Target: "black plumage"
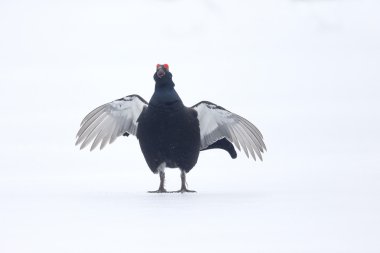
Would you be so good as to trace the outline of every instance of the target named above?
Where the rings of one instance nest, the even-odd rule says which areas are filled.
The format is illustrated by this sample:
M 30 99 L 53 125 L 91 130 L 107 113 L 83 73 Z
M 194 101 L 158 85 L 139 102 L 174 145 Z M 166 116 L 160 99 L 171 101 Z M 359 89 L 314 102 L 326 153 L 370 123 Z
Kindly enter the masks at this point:
M 164 186 L 165 178 L 164 168 L 179 168 L 181 172 L 181 189 L 177 192 L 193 192 L 187 189 L 186 174 L 194 167 L 197 162 L 200 151 L 216 148 L 226 150 L 233 159 L 237 156 L 234 145 L 239 149 L 242 148 L 249 158 L 249 153 L 255 160 L 255 154 L 262 160 L 261 154 L 266 148 L 260 131 L 251 123 L 245 119 L 213 103 L 205 101 L 199 103 L 190 108 L 185 106 L 174 88 L 174 83 L 167 64 L 163 65 L 158 65 L 154 77 L 156 83 L 154 94 L 148 103 L 138 95 L 130 95 L 98 107 L 88 114 L 81 123 L 81 127 L 77 135 L 77 143 L 83 148 L 92 142 L 91 150 L 100 144 L 101 149 L 108 143 L 112 143 L 116 138 L 122 135 L 127 136 L 131 134 L 137 136 L 144 157 L 151 171 L 160 175 L 160 185 L 158 190 L 152 192 L 167 192 Z

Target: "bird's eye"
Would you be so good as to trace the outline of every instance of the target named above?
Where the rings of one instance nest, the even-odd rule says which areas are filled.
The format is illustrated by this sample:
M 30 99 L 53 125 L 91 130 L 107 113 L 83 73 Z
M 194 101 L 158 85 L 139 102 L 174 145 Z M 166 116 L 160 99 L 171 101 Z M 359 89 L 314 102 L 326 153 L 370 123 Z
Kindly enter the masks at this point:
M 164 68 L 168 70 L 169 69 L 169 65 L 168 64 L 164 64 Z
M 156 65 L 156 69 L 157 69 L 162 65 L 158 64 Z

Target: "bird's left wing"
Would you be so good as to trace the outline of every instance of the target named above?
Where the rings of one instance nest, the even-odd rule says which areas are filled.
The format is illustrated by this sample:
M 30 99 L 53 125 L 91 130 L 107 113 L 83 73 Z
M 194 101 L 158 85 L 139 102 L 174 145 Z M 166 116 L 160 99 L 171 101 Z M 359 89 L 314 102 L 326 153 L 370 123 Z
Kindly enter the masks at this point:
M 81 126 L 77 134 L 77 138 L 76 145 L 82 143 L 80 147 L 82 149 L 92 142 L 91 151 L 97 147 L 101 142 L 100 149 L 102 149 L 106 144 L 111 143 L 118 137 L 126 133 L 136 135 L 138 124 L 137 120 L 143 110 L 147 106 L 147 102 L 144 99 L 137 95 L 130 95 L 98 107 L 92 111 L 85 117 L 81 123 Z
M 225 109 L 213 103 L 207 101 L 203 101 L 191 107 L 197 111 L 200 128 L 201 142 L 201 149 L 205 149 L 210 145 L 221 139 L 225 138 L 236 146 L 240 151 L 240 146 L 242 147 L 248 158 L 249 156 L 249 152 L 256 161 L 255 154 L 262 160 L 262 154 L 266 148 L 262 135 L 258 129 L 254 125 L 244 118 Z

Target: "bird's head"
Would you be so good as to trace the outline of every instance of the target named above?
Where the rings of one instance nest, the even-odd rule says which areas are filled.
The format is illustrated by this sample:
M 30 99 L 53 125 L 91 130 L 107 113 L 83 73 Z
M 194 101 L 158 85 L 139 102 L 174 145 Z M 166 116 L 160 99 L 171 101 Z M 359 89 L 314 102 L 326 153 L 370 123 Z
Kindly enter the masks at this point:
M 156 82 L 157 83 L 161 83 L 172 82 L 172 75 L 169 71 L 169 65 L 167 64 L 157 64 L 156 67 L 156 71 L 154 75 L 154 79 Z

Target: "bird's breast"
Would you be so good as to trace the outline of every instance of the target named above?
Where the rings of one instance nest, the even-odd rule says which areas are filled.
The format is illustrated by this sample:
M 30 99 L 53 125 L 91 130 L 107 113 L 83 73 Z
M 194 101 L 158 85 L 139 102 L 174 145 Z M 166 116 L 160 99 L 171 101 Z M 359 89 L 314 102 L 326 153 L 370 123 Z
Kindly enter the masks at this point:
M 190 142 L 191 139 L 200 140 L 200 132 L 198 119 L 191 109 L 185 107 L 181 109 L 176 108 L 171 110 L 167 108 L 163 109 L 159 109 L 149 106 L 140 117 L 137 137 L 141 140 L 146 140 L 150 142 L 154 142 L 157 145 L 162 143 L 167 146 L 185 142 Z

